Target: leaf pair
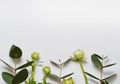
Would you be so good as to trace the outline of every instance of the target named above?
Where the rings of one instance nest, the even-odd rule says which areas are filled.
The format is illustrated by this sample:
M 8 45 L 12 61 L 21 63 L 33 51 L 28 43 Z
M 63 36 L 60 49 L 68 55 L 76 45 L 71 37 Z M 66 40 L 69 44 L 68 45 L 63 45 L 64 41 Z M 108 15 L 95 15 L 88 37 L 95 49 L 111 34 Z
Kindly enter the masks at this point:
M 16 70 L 24 68 L 29 66 L 34 62 L 32 61 L 29 62 L 24 64 L 15 69 Z M 14 70 L 14 68 L 3 60 L 1 58 L 0 61 L 4 63 L 7 67 L 13 70 Z
M 62 79 L 66 78 L 74 74 L 75 73 L 71 73 L 64 76 L 60 76 L 62 75 L 62 70 L 65 65 L 72 59 L 70 58 L 65 61 L 63 62 L 62 63 L 60 59 L 59 58 L 59 63 L 57 63 L 51 60 L 51 63 L 55 66 L 59 68 L 60 70 L 59 76 L 54 74 L 48 74 L 49 77 L 57 80 L 60 81 L 60 84 L 62 83 Z
M 26 69 L 24 69 L 19 72 L 14 76 L 11 74 L 7 72 L 2 72 L 2 76 L 5 81 L 9 84 L 18 84 L 24 81 L 25 81 L 28 76 L 28 70 Z
M 19 72 L 14 76 L 11 74 L 7 72 L 2 72 L 2 76 L 5 81 L 9 84 L 18 84 L 18 82 L 22 82 L 26 80 L 25 79 L 28 77 L 28 73 L 27 69 L 24 69 Z M 29 66 L 34 62 L 32 61 L 31 61 L 27 63 L 20 66 L 21 67 L 16 68 L 16 70 L 24 68 Z
M 66 65 L 71 59 L 70 58 L 68 59 L 62 63 L 57 63 L 51 60 L 50 61 L 52 64 L 58 67 Z

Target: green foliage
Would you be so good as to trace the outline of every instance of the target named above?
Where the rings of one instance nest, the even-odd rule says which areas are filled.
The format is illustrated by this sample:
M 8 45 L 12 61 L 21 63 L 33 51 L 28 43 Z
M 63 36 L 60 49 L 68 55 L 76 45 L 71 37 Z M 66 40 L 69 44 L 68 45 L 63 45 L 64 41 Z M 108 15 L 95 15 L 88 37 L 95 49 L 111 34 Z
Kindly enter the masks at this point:
M 8 68 L 13 69 L 15 69 L 13 67 L 4 61 L 5 60 L 0 59 L 0 61 L 4 63 Z
M 48 77 L 52 78 L 56 80 L 56 79 L 59 80 L 60 80 L 60 77 L 57 75 L 53 74 L 49 73 L 51 74 L 48 74 Z
M 117 64 L 115 63 L 111 63 L 113 64 L 109 64 L 102 67 L 105 68 L 112 66 Z
M 16 69 L 16 70 L 28 67 L 28 66 L 32 65 L 33 61 L 31 61 L 27 63 L 22 65 L 17 68 Z
M 12 45 L 9 52 L 9 56 L 14 59 L 20 58 L 22 55 L 22 51 L 18 46 Z
M 14 77 L 13 75 L 7 72 L 2 72 L 2 77 L 8 84 L 12 84 L 12 81 Z
M 103 66 L 100 60 L 101 59 L 102 59 L 99 55 L 95 54 L 94 53 L 91 57 L 91 59 L 93 63 L 96 67 L 100 67 L 99 68 Z
M 28 67 L 29 66 L 34 62 L 32 61 L 31 61 L 22 65 L 17 68 L 16 67 L 16 59 L 20 58 L 22 55 L 22 50 L 18 47 L 14 45 L 12 45 L 9 52 L 10 57 L 13 58 L 14 64 L 15 64 L 15 68 L 14 68 L 8 63 L 1 59 L 0 60 L 2 62 L 8 67 L 6 68 L 12 69 L 10 70 L 14 73 L 12 74 L 8 72 L 3 72 L 2 74 L 2 78 L 9 84 L 18 84 L 26 80 L 28 76 L 28 70 L 26 69 L 22 69 Z M 17 73 L 17 69 L 18 70 L 21 69 L 23 70 L 19 70 L 21 71 Z
M 61 77 L 61 79 L 67 78 L 68 77 L 74 74 L 75 73 L 71 73 L 66 75 Z
M 103 69 L 109 67 L 110 67 L 116 64 L 117 63 L 107 64 L 109 65 L 104 65 L 104 61 L 107 57 L 100 56 L 96 54 L 93 54 L 91 57 L 91 59 L 93 63 L 100 71 L 100 78 L 97 77 L 87 72 L 85 72 L 87 75 L 95 79 L 100 81 L 100 84 L 109 84 L 107 80 L 115 76 L 117 75 L 115 74 L 114 74 L 105 78 L 102 78 L 103 73 Z
M 12 84 L 18 84 L 26 80 L 28 76 L 28 72 L 27 69 L 24 69 L 22 70 L 16 74 L 13 80 L 12 79 Z
M 93 75 L 87 72 L 85 72 L 86 74 L 93 78 L 97 80 L 101 80 L 100 79 Z
M 101 84 L 109 84 L 108 81 L 104 80 L 100 81 L 103 83 Z
M 59 58 L 59 63 L 57 63 L 51 60 L 50 62 L 55 66 L 59 68 L 60 70 L 59 76 L 55 74 L 51 74 L 51 73 L 47 75 L 49 77 L 58 81 L 59 81 L 60 84 L 62 84 L 62 81 L 63 79 L 68 77 L 74 74 L 75 73 L 72 73 L 62 76 L 62 70 L 65 65 L 72 59 L 70 58 L 66 60 L 63 62 L 62 63 L 60 59 Z
M 16 64 L 16 59 L 20 58 L 22 56 L 22 52 L 21 48 L 17 47 L 19 46 L 13 45 L 12 45 L 9 52 L 9 56 L 12 58 L 13 58 L 14 67 L 10 65 L 10 64 L 1 59 L 0 60 L 1 62 L 5 64 L 7 68 L 8 68 L 13 72 L 2 72 L 2 77 L 4 81 L 8 84 L 19 84 L 23 82 L 25 82 L 25 84 L 53 84 L 46 81 L 47 77 L 54 79 L 60 83 L 58 84 L 74 84 L 74 81 L 71 76 L 75 73 L 71 73 L 63 75 L 62 74 L 62 73 L 64 66 L 68 64 L 71 60 L 76 62 L 80 64 L 80 66 L 83 76 L 84 76 L 85 84 L 88 84 L 87 76 L 85 75 L 87 75 L 100 82 L 100 84 L 109 84 L 108 78 L 109 79 L 117 75 L 115 74 L 111 75 L 107 77 L 103 78 L 103 69 L 106 68 L 110 67 L 114 65 L 116 65 L 116 63 L 112 63 L 104 65 L 104 60 L 108 59 L 107 58 L 107 56 L 105 57 L 101 56 L 97 54 L 95 54 L 91 55 L 91 60 L 92 62 L 100 72 L 100 77 L 95 77 L 97 76 L 93 75 L 92 74 L 85 71 L 83 66 L 83 62 L 85 59 L 84 55 L 84 51 L 79 49 L 74 52 L 73 57 L 71 57 L 63 62 L 61 62 L 60 58 L 58 63 L 57 63 L 51 60 L 50 62 L 55 66 L 58 68 L 60 73 L 56 75 L 57 74 L 53 74 L 50 67 L 48 66 L 43 67 L 43 69 L 42 69 L 44 74 L 43 77 L 42 82 L 40 82 L 40 83 L 35 80 L 35 68 L 40 65 L 41 66 L 40 62 L 39 61 L 39 53 L 37 52 L 33 52 L 31 55 L 31 57 L 32 61 L 27 60 L 27 63 L 23 64 L 22 65 L 17 67 Z M 31 66 L 31 72 L 30 70 L 31 74 L 29 78 L 28 77 L 28 70 L 26 68 L 28 67 Z M 26 79 L 28 78 L 28 80 Z

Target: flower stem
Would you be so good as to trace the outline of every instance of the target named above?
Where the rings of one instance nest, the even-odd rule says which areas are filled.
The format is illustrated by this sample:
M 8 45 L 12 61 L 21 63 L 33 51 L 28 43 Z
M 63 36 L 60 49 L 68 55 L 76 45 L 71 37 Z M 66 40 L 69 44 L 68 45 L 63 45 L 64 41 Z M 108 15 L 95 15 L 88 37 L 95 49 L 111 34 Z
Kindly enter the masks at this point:
M 43 83 L 41 84 L 46 84 L 46 74 L 44 74 L 43 79 Z
M 82 61 L 80 61 L 80 66 L 82 71 L 83 77 L 84 75 L 85 84 L 88 84 L 88 80 L 85 73 L 83 72 L 85 72 L 83 66 Z
M 32 67 L 32 73 L 31 77 L 34 82 L 34 77 L 35 67 Z

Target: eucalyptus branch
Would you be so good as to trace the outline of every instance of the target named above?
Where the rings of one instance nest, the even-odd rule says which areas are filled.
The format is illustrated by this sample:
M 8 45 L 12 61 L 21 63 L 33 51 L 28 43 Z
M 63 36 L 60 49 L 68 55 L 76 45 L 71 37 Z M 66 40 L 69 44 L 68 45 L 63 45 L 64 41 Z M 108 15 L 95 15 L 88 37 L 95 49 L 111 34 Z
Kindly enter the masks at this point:
M 6 62 L 1 59 L 0 60 L 2 62 L 10 69 L 14 72 L 12 74 L 7 72 L 2 72 L 2 78 L 9 84 L 19 84 L 23 82 L 27 79 L 28 75 L 28 70 L 27 69 L 23 69 L 31 65 L 32 62 L 26 63 L 21 66 L 17 67 L 16 65 L 17 61 L 17 59 L 21 58 L 22 54 L 22 51 L 18 46 L 12 45 L 9 52 L 9 56 L 13 59 L 14 64 L 14 68 Z M 18 70 L 21 69 L 18 73 L 17 74 L 17 70 Z
M 56 66 L 58 67 L 60 72 L 59 71 L 59 76 L 58 76 L 54 74 L 50 74 L 49 76 L 53 78 L 57 78 L 59 82 L 59 84 L 67 84 L 69 83 L 65 83 L 66 81 L 71 83 L 70 84 L 74 84 L 74 82 L 72 78 L 70 78 L 70 80 L 64 78 L 66 78 L 72 75 L 73 73 L 68 74 L 64 76 L 62 76 L 62 72 L 63 68 L 65 65 L 66 64 L 71 60 L 70 58 L 65 61 L 66 62 L 61 62 L 60 58 L 59 61 L 59 63 L 57 63 L 51 60 L 51 63 Z M 71 81 L 73 82 L 70 82 Z M 64 83 L 62 83 L 62 82 L 63 82 Z
M 112 77 L 117 75 L 115 74 L 106 78 L 103 78 L 103 69 L 111 66 L 115 65 L 116 63 L 109 64 L 105 66 L 104 65 L 104 60 L 109 56 L 103 57 L 105 56 L 100 56 L 96 54 L 93 54 L 91 57 L 91 59 L 93 63 L 96 67 L 97 68 L 100 70 L 100 78 L 98 78 L 91 74 L 87 72 L 85 72 L 87 75 L 95 79 L 100 81 L 100 84 L 108 84 L 108 80 L 106 80 Z

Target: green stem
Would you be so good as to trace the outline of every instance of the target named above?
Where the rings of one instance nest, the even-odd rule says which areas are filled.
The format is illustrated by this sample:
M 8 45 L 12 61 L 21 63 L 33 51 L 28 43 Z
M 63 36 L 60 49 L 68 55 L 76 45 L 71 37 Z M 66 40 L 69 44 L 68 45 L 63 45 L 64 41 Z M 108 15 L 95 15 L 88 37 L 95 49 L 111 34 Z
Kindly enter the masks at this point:
M 44 74 L 43 79 L 43 83 L 41 84 L 46 84 L 46 74 Z
M 84 75 L 85 84 L 88 84 L 88 81 L 85 73 L 83 72 L 85 72 L 83 66 L 82 61 L 80 61 L 80 66 L 82 71 L 83 77 Z
M 34 82 L 34 76 L 35 72 L 34 74 L 35 70 L 35 67 L 32 67 L 32 73 L 31 77 Z
M 35 62 L 33 62 L 32 67 L 31 79 L 32 81 L 36 81 L 34 80 L 35 72 L 35 66 L 36 68 Z

